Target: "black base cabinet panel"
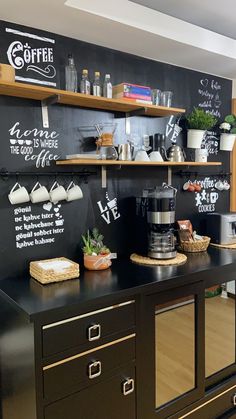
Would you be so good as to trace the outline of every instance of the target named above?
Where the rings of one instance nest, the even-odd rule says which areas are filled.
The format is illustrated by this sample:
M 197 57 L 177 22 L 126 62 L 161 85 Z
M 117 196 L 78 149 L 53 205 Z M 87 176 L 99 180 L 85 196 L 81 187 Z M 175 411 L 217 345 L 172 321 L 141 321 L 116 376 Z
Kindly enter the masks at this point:
M 192 405 L 175 415 L 171 416 L 171 419 L 215 419 L 232 418 L 236 418 L 236 379 L 232 378 L 233 382 L 229 381 L 226 386 L 222 384 L 222 388 L 218 386 L 218 389 L 209 393 L 205 398 L 200 400 L 197 404 Z
M 69 396 L 46 407 L 45 412 L 44 419 L 126 419 L 136 419 L 135 402 L 135 390 L 132 383 L 125 386 L 128 377 L 135 381 L 135 371 L 134 367 L 123 368 L 123 372 L 120 372 L 110 379 L 104 382 L 89 387 L 79 392 Z M 125 395 L 126 390 L 129 394 Z

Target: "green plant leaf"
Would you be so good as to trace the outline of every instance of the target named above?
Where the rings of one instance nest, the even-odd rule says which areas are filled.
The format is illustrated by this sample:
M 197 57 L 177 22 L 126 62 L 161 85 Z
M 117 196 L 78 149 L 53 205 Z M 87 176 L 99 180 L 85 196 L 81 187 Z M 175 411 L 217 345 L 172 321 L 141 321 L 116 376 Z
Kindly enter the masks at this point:
M 217 120 L 214 116 L 209 113 L 208 113 L 201 109 L 195 107 L 193 111 L 187 116 L 188 127 L 191 129 L 208 130 L 215 126 L 217 122 Z

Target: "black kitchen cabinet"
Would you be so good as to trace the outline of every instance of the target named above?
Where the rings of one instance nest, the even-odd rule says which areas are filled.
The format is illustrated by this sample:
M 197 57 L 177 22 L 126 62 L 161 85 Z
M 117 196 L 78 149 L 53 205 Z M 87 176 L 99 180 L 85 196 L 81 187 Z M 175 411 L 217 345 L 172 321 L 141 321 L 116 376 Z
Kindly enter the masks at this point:
M 112 282 L 105 289 L 102 281 L 99 289 L 98 272 L 95 276 L 96 289 L 93 285 L 93 273 L 88 284 L 81 275 L 79 289 L 77 280 L 60 284 L 60 294 L 58 294 L 58 284 L 44 287 L 31 279 L 0 281 L 0 353 L 1 419 L 189 419 L 216 419 L 222 417 L 234 417 L 236 409 L 235 338 L 235 300 L 233 294 L 224 299 L 221 294 L 209 299 L 204 296 L 214 286 L 224 288 L 225 281 L 235 281 L 236 263 L 236 253 L 210 249 L 207 260 L 197 255 L 189 256 L 186 265 L 172 269 L 144 267 L 121 261 L 112 265 Z

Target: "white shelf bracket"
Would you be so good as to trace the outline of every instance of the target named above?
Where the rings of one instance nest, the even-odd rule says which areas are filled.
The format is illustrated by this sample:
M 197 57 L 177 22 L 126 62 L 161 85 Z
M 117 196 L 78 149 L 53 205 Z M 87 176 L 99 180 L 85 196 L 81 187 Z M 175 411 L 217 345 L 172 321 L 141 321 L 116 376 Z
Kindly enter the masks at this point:
M 172 167 L 168 166 L 168 170 L 167 181 L 168 185 L 172 185 Z
M 45 128 L 49 128 L 49 123 L 48 110 L 48 106 L 46 101 L 42 100 L 41 103 L 42 117 L 43 127 Z
M 101 169 L 102 186 L 103 189 L 107 188 L 107 168 L 106 166 L 102 166 Z

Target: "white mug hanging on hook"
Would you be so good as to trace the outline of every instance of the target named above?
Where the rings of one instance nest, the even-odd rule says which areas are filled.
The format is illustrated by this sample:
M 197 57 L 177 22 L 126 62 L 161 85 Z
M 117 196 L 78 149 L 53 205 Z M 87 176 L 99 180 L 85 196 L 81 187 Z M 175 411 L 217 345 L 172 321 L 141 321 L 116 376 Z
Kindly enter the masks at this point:
M 67 194 L 67 196 L 66 200 L 69 202 L 76 200 L 82 199 L 83 197 L 83 193 L 80 187 L 73 182 L 75 181 L 71 181 L 69 185 L 66 190 Z
M 19 204 L 26 203 L 30 201 L 30 197 L 27 190 L 24 186 L 21 186 L 17 181 L 14 186 L 12 188 L 9 194 L 8 193 L 8 198 L 11 204 L 14 205 Z
M 39 181 L 38 180 L 32 189 L 30 194 L 30 198 L 32 203 L 38 203 L 51 200 L 50 199 L 50 196 L 48 191 L 46 187 L 41 185 Z
M 59 201 L 66 200 L 67 198 L 67 193 L 64 187 L 61 185 L 56 181 L 55 181 L 51 188 L 49 193 L 50 197 L 50 201 L 54 203 L 55 204 L 59 202 Z

